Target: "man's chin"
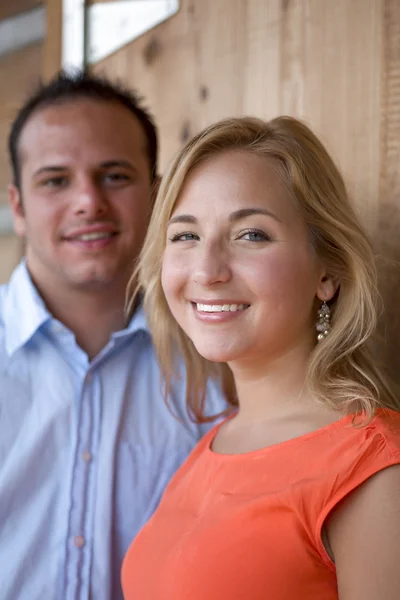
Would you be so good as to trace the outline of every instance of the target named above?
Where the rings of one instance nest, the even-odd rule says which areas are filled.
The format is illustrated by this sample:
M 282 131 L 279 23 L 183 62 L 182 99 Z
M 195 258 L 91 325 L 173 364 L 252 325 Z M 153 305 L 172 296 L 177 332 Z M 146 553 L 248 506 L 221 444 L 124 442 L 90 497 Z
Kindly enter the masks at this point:
M 98 270 L 96 272 L 90 271 L 92 272 L 80 273 L 75 274 L 69 279 L 72 286 L 82 291 L 100 291 L 108 288 L 121 280 L 117 273 Z

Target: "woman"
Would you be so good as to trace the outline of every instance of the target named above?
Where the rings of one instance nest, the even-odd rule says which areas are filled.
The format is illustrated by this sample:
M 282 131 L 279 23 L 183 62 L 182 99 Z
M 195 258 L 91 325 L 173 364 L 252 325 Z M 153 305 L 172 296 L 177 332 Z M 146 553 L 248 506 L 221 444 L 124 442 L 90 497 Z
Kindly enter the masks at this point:
M 125 600 L 218 600 L 222 599 L 279 600 L 394 600 L 400 598 L 400 420 L 396 400 L 370 356 L 368 344 L 376 323 L 376 274 L 371 247 L 351 207 L 340 174 L 321 143 L 305 125 L 284 116 L 265 123 L 253 118 L 231 119 L 213 125 L 190 142 L 175 159 L 161 186 L 139 266 L 146 307 L 167 386 L 176 354 L 184 353 L 188 375 L 187 408 L 201 420 L 205 385 L 208 377 L 219 375 L 236 411 L 205 436 L 172 480 L 157 511 L 133 543 L 122 567 Z

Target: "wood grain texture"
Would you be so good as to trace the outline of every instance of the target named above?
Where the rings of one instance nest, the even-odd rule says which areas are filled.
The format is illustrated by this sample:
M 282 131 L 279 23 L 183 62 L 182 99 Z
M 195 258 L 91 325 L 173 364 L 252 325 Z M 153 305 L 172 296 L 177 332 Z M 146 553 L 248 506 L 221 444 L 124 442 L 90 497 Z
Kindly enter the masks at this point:
M 336 0 L 332 3 L 318 0 L 190 0 L 183 0 L 180 12 L 174 17 L 98 64 L 95 68 L 112 76 L 117 75 L 140 89 L 157 117 L 161 134 L 161 164 L 163 168 L 185 139 L 213 121 L 231 115 L 254 114 L 267 119 L 285 112 L 305 119 L 323 139 L 343 170 L 365 223 L 373 230 L 377 221 L 379 178 L 379 115 L 380 97 L 382 0 Z
M 22 245 L 19 239 L 14 236 L 0 236 L 0 284 L 5 283 L 9 278 L 14 267 L 22 259 Z
M 43 4 L 43 0 L 0 0 L 0 21 L 2 20 L 16 15 L 33 9 Z
M 209 0 L 182 0 L 179 13 L 96 65 L 93 69 L 137 89 L 156 117 L 160 133 L 160 165 L 162 171 L 184 142 L 205 126 L 220 118 L 234 115 L 251 114 L 268 119 L 284 113 L 303 118 L 324 141 L 343 172 L 358 211 L 373 239 L 382 258 L 380 270 L 386 309 L 386 344 L 381 356 L 394 372 L 400 372 L 400 317 L 399 313 L 400 283 L 400 0 Z M 49 37 L 46 43 L 43 73 L 49 77 L 59 68 L 61 54 L 60 37 L 61 0 L 49 0 Z M 2 93 L 7 100 L 8 111 L 15 105 L 12 91 L 5 89 Z M 4 135 L 4 109 L 0 108 L 0 135 Z M 0 159 L 0 179 L 5 166 Z M 1 81 L 5 80 L 0 64 Z
M 10 174 L 9 173 L 8 156 L 6 147 L 10 126 L 20 107 L 34 90 L 38 84 L 40 78 L 43 52 L 43 45 L 39 43 L 25 48 L 19 51 L 11 53 L 6 56 L 0 58 L 0 81 L 7 84 L 1 86 L 0 99 L 0 138 L 3 144 L 0 154 L 0 202 L 7 202 L 7 197 L 6 192 Z
M 2 142 L 0 153 L 0 203 L 8 203 L 7 186 L 10 180 L 10 174 L 7 142 L 11 124 L 21 106 L 34 90 L 38 84 L 42 72 L 43 50 L 43 43 L 36 43 L 19 50 L 0 57 L 0 138 Z M 0 237 L 0 282 L 5 281 L 14 267 L 21 257 L 22 249 L 19 240 L 12 236 Z M 20 7 L 23 3 L 16 3 Z
M 281 78 L 280 84 L 282 92 L 280 111 L 303 118 L 323 140 L 343 172 L 351 193 L 366 226 L 373 232 L 377 221 L 379 178 L 379 114 L 381 58 L 381 32 L 382 16 L 378 0 L 336 0 L 333 4 L 316 0 L 286 0 L 282 15 Z
M 140 90 L 157 118 L 161 141 L 161 171 L 185 140 L 216 119 L 233 115 L 252 114 L 268 119 L 284 113 L 303 118 L 322 139 L 343 172 L 358 213 L 371 235 L 385 265 L 381 270 L 382 288 L 386 304 L 387 342 L 381 356 L 393 370 L 400 373 L 400 272 L 395 265 L 400 262 L 400 0 L 194 0 L 182 0 L 180 13 L 98 64 L 95 69 L 112 77 L 117 76 Z
M 46 7 L 46 35 L 43 48 L 43 57 L 41 70 L 41 74 L 44 80 L 48 80 L 54 76 L 61 68 L 62 60 L 62 0 L 44 0 Z
M 243 23 L 246 3 L 241 0 L 215 2 L 211 0 L 205 0 L 201 3 L 185 0 L 179 13 L 97 65 L 94 71 L 103 72 L 127 80 L 143 94 L 157 118 L 161 134 L 160 162 L 162 169 L 185 141 L 210 122 L 225 116 L 242 112 L 243 44 L 244 36 Z
M 382 257 L 380 261 L 381 286 L 385 305 L 384 336 L 385 344 L 382 355 L 392 374 L 400 384 L 400 276 L 400 3 L 396 0 L 385 0 L 383 4 L 384 23 L 382 63 L 381 110 L 381 140 L 379 226 L 379 245 Z
M 37 85 L 40 78 L 43 58 L 43 44 L 42 42 L 30 45 L 20 50 L 10 53 L 5 56 L 0 57 L 0 106 L 12 104 L 19 104 L 24 101 L 29 94 L 34 90 Z

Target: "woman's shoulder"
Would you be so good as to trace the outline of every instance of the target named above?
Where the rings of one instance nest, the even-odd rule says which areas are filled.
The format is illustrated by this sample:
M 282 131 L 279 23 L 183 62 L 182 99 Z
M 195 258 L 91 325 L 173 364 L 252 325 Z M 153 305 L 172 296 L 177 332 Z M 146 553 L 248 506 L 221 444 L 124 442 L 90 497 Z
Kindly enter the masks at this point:
M 336 475 L 324 489 L 325 493 L 318 515 L 315 532 L 316 543 L 325 563 L 332 568 L 333 564 L 327 554 L 322 541 L 322 530 L 326 525 L 337 569 L 341 569 L 341 565 L 359 559 L 363 553 L 362 562 L 364 571 L 366 562 L 371 561 L 371 568 L 377 567 L 376 556 L 380 560 L 389 549 L 394 547 L 398 538 L 398 509 L 396 500 L 400 486 L 400 413 L 389 409 L 379 409 L 369 423 L 365 425 L 355 423 L 347 433 L 348 439 L 352 441 L 352 446 L 347 453 L 343 451 L 338 459 L 339 468 Z M 380 519 L 375 519 L 375 511 L 379 511 L 380 506 L 385 506 L 384 511 L 380 511 Z M 378 525 L 371 531 L 371 523 Z M 367 539 L 364 535 L 368 531 Z M 394 534 L 390 542 L 389 537 Z M 327 471 L 329 477 L 329 465 Z
M 388 467 L 400 464 L 400 413 L 387 409 L 379 409 L 370 421 L 365 424 L 362 415 L 350 415 L 340 421 L 327 431 L 327 435 L 321 442 L 319 455 L 320 473 L 320 490 L 326 514 L 340 501 L 372 476 Z
M 383 442 L 387 447 L 390 453 L 396 455 L 400 453 L 400 412 L 389 409 L 379 408 L 370 423 L 367 427 L 376 432 L 381 437 Z
M 345 459 L 347 455 L 343 450 L 352 447 L 362 450 L 369 448 L 379 447 L 386 450 L 390 454 L 396 454 L 400 453 L 400 412 L 384 408 L 378 408 L 372 418 L 368 419 L 363 413 L 350 414 L 334 423 L 315 432 L 317 438 L 320 437 L 320 444 L 333 451 L 337 448 L 341 457 Z M 326 438 L 329 438 L 329 444 L 326 443 Z
M 363 414 L 349 415 L 319 432 L 325 435 L 317 435 L 315 443 L 309 450 L 313 452 L 316 461 L 322 465 L 322 469 L 328 474 L 332 469 L 341 472 L 349 477 L 365 476 L 388 466 L 400 462 L 400 413 L 392 410 L 379 408 L 369 422 Z
M 350 415 L 341 422 L 342 427 L 337 427 L 335 436 L 337 445 L 338 460 L 345 462 L 353 459 L 371 466 L 376 462 L 378 466 L 380 462 L 390 464 L 393 459 L 395 463 L 400 456 L 400 413 L 389 409 L 379 408 L 368 422 L 363 414 Z

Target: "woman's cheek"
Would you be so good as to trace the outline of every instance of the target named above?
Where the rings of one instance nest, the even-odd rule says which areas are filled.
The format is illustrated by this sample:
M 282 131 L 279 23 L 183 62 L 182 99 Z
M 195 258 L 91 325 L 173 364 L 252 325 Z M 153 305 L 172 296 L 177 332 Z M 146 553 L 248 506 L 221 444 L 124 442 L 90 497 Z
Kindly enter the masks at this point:
M 176 301 L 186 286 L 190 272 L 190 267 L 185 259 L 176 252 L 170 252 L 166 249 L 163 259 L 161 279 L 163 289 L 168 303 Z

